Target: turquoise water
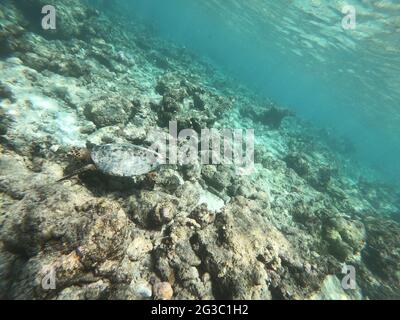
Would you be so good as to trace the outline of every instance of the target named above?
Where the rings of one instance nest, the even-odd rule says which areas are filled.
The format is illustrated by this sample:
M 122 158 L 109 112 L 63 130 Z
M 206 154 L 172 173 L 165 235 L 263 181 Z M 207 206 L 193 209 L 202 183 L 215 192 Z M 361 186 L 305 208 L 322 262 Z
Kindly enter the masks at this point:
M 279 104 L 289 107 L 318 126 L 331 130 L 355 144 L 358 158 L 377 168 L 390 179 L 399 180 L 400 134 L 400 4 L 395 1 L 287 1 L 262 0 L 242 1 L 237 0 L 219 1 L 187 1 L 179 0 L 163 1 L 151 0 L 147 1 L 133 0 L 121 5 L 133 16 L 142 18 L 164 37 L 182 45 L 194 52 L 208 57 L 238 79 Z M 342 8 L 346 3 L 356 7 L 356 29 L 344 30 L 342 26 Z

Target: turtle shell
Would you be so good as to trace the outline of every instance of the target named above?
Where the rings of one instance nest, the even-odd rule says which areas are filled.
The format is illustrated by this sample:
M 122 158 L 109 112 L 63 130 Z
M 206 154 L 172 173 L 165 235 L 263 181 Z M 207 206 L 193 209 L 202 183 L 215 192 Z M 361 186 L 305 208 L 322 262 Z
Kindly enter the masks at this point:
M 126 177 L 131 177 L 146 174 L 156 169 L 160 165 L 161 155 L 154 151 L 140 146 L 129 144 L 107 144 L 94 147 L 91 152 L 91 157 L 98 170 L 102 171 L 102 172 L 113 176 Z

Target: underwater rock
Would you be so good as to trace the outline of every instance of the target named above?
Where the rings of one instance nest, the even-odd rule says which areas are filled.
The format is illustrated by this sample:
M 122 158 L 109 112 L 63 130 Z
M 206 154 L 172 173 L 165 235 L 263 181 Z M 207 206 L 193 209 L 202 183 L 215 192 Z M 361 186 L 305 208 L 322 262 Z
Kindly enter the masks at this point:
M 105 201 L 87 201 L 91 197 L 81 193 L 75 195 L 69 190 L 58 186 L 56 190 L 52 189 L 44 190 L 27 195 L 20 205 L 16 207 L 18 214 L 9 218 L 3 227 L 2 240 L 8 248 L 14 252 L 31 256 L 40 252 L 43 243 L 51 243 L 47 249 L 71 251 L 80 246 L 83 253 L 83 260 L 92 265 L 108 257 L 119 254 L 119 250 L 124 244 L 127 228 L 126 216 L 116 205 Z M 55 193 L 40 204 L 37 203 L 45 195 L 55 191 Z M 59 197 L 71 200 L 68 206 L 58 201 Z M 65 231 L 65 224 L 69 222 L 69 228 Z M 23 232 L 28 228 L 33 231 L 29 233 Z M 30 219 L 25 219 L 29 213 Z M 70 217 L 76 216 L 75 220 Z M 31 206 L 35 208 L 30 211 Z M 102 229 L 101 234 L 97 233 Z
M 132 280 L 130 286 L 134 294 L 134 298 L 140 300 L 150 299 L 153 295 L 152 290 L 152 286 L 147 282 L 143 280 L 138 281 Z
M 18 257 L 25 257 L 29 260 L 19 265 L 19 276 L 13 282 L 13 286 L 8 293 L 9 298 L 45 298 L 49 293 L 41 289 L 40 281 L 34 280 L 41 275 L 40 271 L 47 265 L 54 265 L 57 273 L 57 290 L 53 290 L 50 294 L 55 295 L 65 287 L 81 282 L 85 272 L 85 268 L 95 268 L 108 259 L 120 259 L 125 250 L 129 226 L 129 222 L 125 214 L 117 204 L 111 202 L 92 199 L 90 195 L 80 191 L 58 186 L 43 188 L 36 191 L 32 191 L 22 200 L 13 207 L 14 214 L 7 219 L 2 227 L 1 239 L 4 244 L 4 249 Z M 99 279 L 94 278 L 86 281 L 94 282 Z M 28 292 L 34 295 L 28 297 Z
M 198 183 L 194 183 L 189 181 L 185 181 L 183 185 L 181 185 L 176 191 L 174 196 L 178 197 L 180 202 L 185 210 L 189 212 L 195 208 L 199 203 L 201 196 L 202 188 Z
M 158 203 L 154 209 L 153 214 L 150 218 L 152 222 L 156 225 L 161 225 L 165 224 L 169 222 L 173 219 L 176 214 L 178 202 L 176 201 L 163 201 L 159 203 Z
M 180 83 L 180 79 L 173 73 L 167 73 L 158 79 L 158 80 L 155 88 L 156 92 L 162 96 L 166 94 L 174 88 L 179 87 Z
M 291 212 L 295 221 L 307 226 L 308 229 L 312 229 L 314 231 L 322 226 L 321 215 L 327 214 L 324 212 L 321 213 L 318 209 L 313 207 L 311 204 L 307 203 L 302 199 L 293 204 Z
M 224 206 L 226 201 L 227 203 L 228 201 L 229 200 L 222 199 L 220 196 L 224 196 L 220 194 L 219 196 L 213 193 L 206 189 L 206 190 L 202 189 L 197 200 L 197 204 L 200 206 L 204 203 L 210 211 L 215 212 L 219 212 Z
M 162 100 L 157 110 L 159 117 L 159 122 L 161 126 L 167 125 L 169 121 L 173 120 L 178 122 L 179 128 L 192 128 L 199 131 L 213 124 L 217 119 L 221 117 L 223 113 L 230 109 L 231 105 L 231 101 L 225 97 L 216 94 L 201 87 L 191 83 L 187 80 L 172 73 L 168 73 L 160 78 L 156 86 L 156 92 L 163 96 Z
M 289 168 L 293 169 L 300 177 L 305 177 L 309 174 L 310 170 L 309 164 L 308 163 L 306 159 L 303 155 L 296 153 L 295 153 L 287 155 L 284 159 L 284 160 Z
M 348 258 L 361 252 L 365 244 L 366 233 L 365 228 L 362 222 L 355 220 L 350 220 L 336 215 L 335 217 L 328 219 L 324 226 L 325 230 L 325 238 L 329 245 L 329 251 L 338 259 L 344 263 Z
M 202 167 L 197 161 L 195 164 L 183 165 L 181 169 L 184 177 L 185 177 L 185 179 L 192 181 L 196 181 L 200 179 L 201 177 L 201 173 Z
M 1 11 L 0 20 L 0 54 L 9 54 L 15 51 L 19 45 L 19 39 L 26 31 L 26 24 L 23 16 L 17 9 L 16 11 L 15 5 L 19 5 L 17 3 L 13 3 L 9 1 L 5 1 L 0 4 L 0 13 Z
M 126 244 L 125 242 L 128 235 L 129 220 L 127 218 L 123 210 L 114 205 L 101 202 L 100 207 L 97 203 L 93 208 L 91 206 L 89 210 L 94 210 L 104 215 L 97 218 L 94 223 L 91 229 L 88 230 L 87 239 L 81 243 L 80 250 L 83 254 L 81 260 L 84 265 L 95 266 L 106 259 L 117 259 L 121 257 L 123 253 L 121 251 L 125 248 Z M 85 207 L 84 210 L 88 210 Z
M 262 117 L 262 121 L 268 125 L 272 128 L 276 129 L 280 127 L 283 120 L 285 118 L 289 116 L 293 116 L 294 114 L 292 110 L 282 108 L 278 108 L 274 106 L 273 106 L 263 112 Z
M 9 117 L 8 117 L 3 109 L 0 109 L 0 135 L 6 135 L 8 130 L 9 124 L 10 126 L 10 121 Z
M 13 100 L 0 100 L 1 108 L 6 111 L 7 119 L 11 119 L 8 123 L 7 136 L 4 137 L 8 145 L 21 154 L 28 154 L 33 145 L 42 145 L 44 149 L 48 149 L 52 144 L 83 146 L 84 137 L 79 131 L 80 125 L 84 123 L 81 118 L 62 101 L 56 98 L 51 98 L 44 93 L 42 86 L 44 86 L 48 89 L 61 82 L 60 78 L 55 75 L 44 75 L 19 63 L 16 59 L 11 58 L 0 62 L 2 70 L 1 77 L 2 82 L 7 84 L 11 89 L 13 93 Z M 74 80 L 70 80 L 71 87 L 74 87 Z
M 201 227 L 204 227 L 208 225 L 213 223 L 215 220 L 216 215 L 215 212 L 209 211 L 208 206 L 206 203 L 202 203 L 201 205 L 196 208 L 190 213 L 190 217 L 194 219 Z M 213 209 L 212 207 L 211 210 Z
M 107 127 L 103 127 L 99 129 L 96 130 L 87 137 L 87 141 L 86 145 L 91 146 L 115 143 L 127 143 L 127 141 L 121 134 L 120 136 L 121 128 L 118 126 L 109 126 Z
M 279 129 L 283 120 L 287 117 L 294 116 L 294 112 L 290 110 L 285 108 L 281 108 L 274 105 L 264 107 L 261 109 L 247 108 L 241 111 L 244 116 L 250 116 L 255 122 L 259 122 L 269 126 L 272 129 Z
M 172 194 L 181 186 L 184 184 L 184 181 L 177 171 L 170 169 L 166 169 L 164 170 L 160 170 L 156 175 L 155 180 L 154 178 L 155 184 L 155 188 L 158 188 L 162 190 L 165 190 Z
M 83 134 L 91 134 L 95 132 L 96 130 L 96 125 L 92 122 L 88 121 L 86 124 L 81 127 L 80 132 Z
M 95 123 L 98 128 L 116 125 L 122 125 L 126 123 L 129 119 L 131 115 L 133 105 L 132 103 L 122 98 L 115 98 L 111 97 L 109 98 L 102 98 L 98 100 L 92 101 L 87 104 L 85 108 L 85 115 L 87 119 Z
M 18 57 L 22 60 L 25 65 L 40 72 L 50 71 L 64 76 L 79 77 L 87 76 L 90 72 L 90 66 L 83 60 L 77 60 L 71 55 L 64 55 L 54 56 L 52 50 L 57 51 L 57 46 L 50 44 L 48 45 L 42 38 L 42 42 L 39 46 L 35 41 L 31 48 L 18 48 L 23 53 L 18 53 Z M 24 39 L 26 45 L 31 43 L 33 39 Z M 52 48 L 53 45 L 56 48 Z
M 176 75 L 168 73 L 159 79 L 155 88 L 156 92 L 162 95 L 161 107 L 165 117 L 165 121 L 167 122 L 172 119 L 174 113 L 180 111 L 184 98 L 188 96 L 188 95 L 184 88 L 180 86 L 180 82 Z
M 41 0 L 22 0 L 17 3 L 18 7 L 25 16 L 34 30 L 41 31 L 42 34 L 50 38 L 65 39 L 67 40 L 76 37 L 81 38 L 85 38 L 89 35 L 85 32 L 88 31 L 87 24 L 90 24 L 89 20 L 97 17 L 96 11 L 83 4 L 80 0 L 72 0 L 67 3 L 62 0 L 55 0 L 51 3 L 57 10 L 57 25 L 56 29 L 44 30 L 39 29 L 36 25 L 38 25 L 38 16 L 41 17 L 42 8 L 48 4 L 48 2 Z
M 239 182 L 241 183 L 233 184 L 229 187 L 229 188 L 228 192 L 229 196 L 242 196 L 249 199 L 255 199 L 260 200 L 260 204 L 262 202 L 267 202 L 269 201 L 269 197 L 268 192 L 263 191 L 259 191 L 256 187 L 255 189 L 254 183 L 250 181 L 247 179 L 243 179 Z
M 204 264 L 206 271 L 210 273 L 216 292 L 216 298 L 237 299 L 271 299 L 271 293 L 268 287 L 272 277 L 280 278 L 280 274 L 283 270 L 280 265 L 280 256 L 289 257 L 288 261 L 296 260 L 296 253 L 291 251 L 290 245 L 278 231 L 265 223 L 261 216 L 252 210 L 257 210 L 254 202 L 237 197 L 234 201 L 226 206 L 222 214 L 218 215 L 214 224 L 202 230 L 196 232 L 193 245 Z M 277 265 L 271 268 L 266 266 L 276 259 Z M 218 240 L 217 244 L 213 240 L 216 236 Z
M 130 260 L 134 261 L 138 261 L 140 260 L 153 249 L 153 247 L 152 242 L 144 237 L 145 236 L 137 235 L 139 236 L 135 236 L 131 243 L 128 245 L 127 250 L 127 254 Z
M 8 295 L 8 291 L 13 281 L 13 269 L 18 262 L 18 258 L 17 258 L 11 253 L 4 249 L 4 245 L 0 242 L 0 279 L 2 279 L 0 282 L 0 299 L 6 299 Z
M 400 242 L 400 225 L 397 223 L 390 220 L 377 217 L 370 216 L 363 220 L 366 228 L 366 246 L 362 253 L 367 267 L 385 281 L 389 283 L 395 284 L 395 288 L 400 289 L 400 254 L 398 249 Z
M 58 300 L 99 300 L 106 299 L 109 295 L 110 290 L 111 292 L 109 281 L 105 280 L 99 280 L 99 281 L 87 284 L 83 284 L 78 286 L 73 286 L 66 288 L 59 293 L 56 298 Z
M 55 297 L 63 288 L 74 285 L 78 281 L 86 276 L 87 283 L 99 280 L 87 273 L 86 273 L 76 254 L 72 252 L 63 254 L 57 253 L 41 253 L 24 261 L 22 259 L 18 265 L 18 273 L 15 280 L 9 289 L 8 297 L 14 299 L 50 299 Z M 50 272 L 54 272 L 57 276 L 55 290 L 46 290 L 42 285 L 42 281 Z
M 148 136 L 147 128 L 142 126 L 138 127 L 132 124 L 133 123 L 128 123 L 123 129 L 123 135 L 125 139 L 132 143 L 142 145 Z
M 158 53 L 157 51 L 151 50 L 146 55 L 147 59 L 151 61 L 155 66 L 161 69 L 166 70 L 171 69 L 171 64 L 168 58 L 163 55 Z
M 323 282 L 322 288 L 318 293 L 311 296 L 309 300 L 360 300 L 362 296 L 358 290 L 353 290 L 350 292 L 346 292 L 343 288 L 340 279 L 333 275 L 328 275 Z
M 325 167 L 321 167 L 323 168 L 319 168 L 314 177 L 311 178 L 310 184 L 316 189 L 320 191 L 326 191 L 328 187 L 331 180 L 333 170 L 331 168 Z
M 124 72 L 124 68 L 117 63 L 113 58 L 112 54 L 111 53 L 113 48 L 110 45 L 109 48 L 102 48 L 100 49 L 96 47 L 91 47 L 89 51 L 88 52 L 88 56 L 92 57 L 95 59 L 102 65 L 110 71 L 113 72 Z
M 171 285 L 167 282 L 156 282 L 153 286 L 153 295 L 156 300 L 171 300 L 173 296 L 173 290 Z
M 202 168 L 202 176 L 206 183 L 213 187 L 218 191 L 222 191 L 226 188 L 231 184 L 231 174 L 229 171 L 221 169 L 222 170 L 218 170 L 217 166 L 213 165 L 204 165 Z
M 138 224 L 150 229 L 157 229 L 164 224 L 171 220 L 177 212 L 178 203 L 179 203 L 178 199 L 166 193 L 153 191 L 147 191 L 141 190 L 138 195 L 134 195 L 129 198 L 129 202 L 130 212 L 133 218 Z
M 195 227 L 195 222 L 190 219 L 182 217 L 178 217 L 173 225 L 166 230 L 167 239 L 154 253 L 157 271 L 160 275 L 163 281 L 167 281 L 174 285 L 174 290 L 176 294 L 176 299 L 204 299 L 213 297 L 210 279 L 203 281 L 198 271 L 201 261 L 194 251 L 191 244 L 191 240 Z
M 5 84 L 0 82 L 0 98 L 2 99 L 6 99 L 13 100 L 14 98 L 13 92 L 12 91 L 10 87 Z

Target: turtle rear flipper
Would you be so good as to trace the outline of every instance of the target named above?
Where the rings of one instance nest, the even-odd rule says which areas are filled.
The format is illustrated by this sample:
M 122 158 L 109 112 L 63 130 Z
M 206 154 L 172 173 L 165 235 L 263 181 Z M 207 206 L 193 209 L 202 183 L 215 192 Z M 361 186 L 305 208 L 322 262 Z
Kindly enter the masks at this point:
M 70 179 L 70 178 L 80 174 L 88 171 L 92 171 L 96 170 L 96 166 L 93 164 L 89 164 L 75 171 L 70 174 L 65 176 L 57 181 L 57 182 L 61 182 Z

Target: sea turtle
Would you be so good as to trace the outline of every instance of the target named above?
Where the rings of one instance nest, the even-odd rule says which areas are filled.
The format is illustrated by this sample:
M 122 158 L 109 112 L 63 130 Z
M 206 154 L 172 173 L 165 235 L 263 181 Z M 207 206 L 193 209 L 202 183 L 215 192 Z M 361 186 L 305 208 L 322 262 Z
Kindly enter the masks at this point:
M 83 158 L 87 158 L 91 163 L 90 163 L 57 181 L 62 181 L 84 172 L 94 170 L 98 170 L 107 175 L 119 177 L 132 177 L 146 174 L 152 172 L 161 164 L 163 159 L 162 155 L 150 149 L 141 146 L 124 143 L 125 144 L 108 144 L 96 146 L 85 152 L 79 154 L 84 155 Z

